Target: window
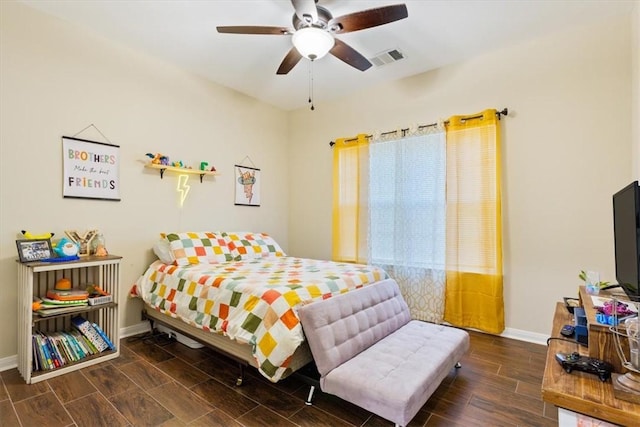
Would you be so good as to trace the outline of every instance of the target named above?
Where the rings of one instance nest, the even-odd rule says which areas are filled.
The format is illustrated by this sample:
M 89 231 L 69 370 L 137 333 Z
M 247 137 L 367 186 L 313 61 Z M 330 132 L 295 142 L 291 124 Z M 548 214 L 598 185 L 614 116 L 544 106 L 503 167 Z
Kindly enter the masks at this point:
M 370 261 L 375 264 L 391 265 L 441 270 L 445 270 L 446 204 L 445 192 L 446 172 L 446 157 L 445 134 L 442 130 L 397 139 L 370 143 L 369 184 L 369 221 Z
M 334 147 L 333 260 L 375 264 L 382 267 L 397 281 L 414 318 L 435 322 L 443 320 L 460 327 L 471 327 L 492 333 L 501 333 L 504 329 L 500 176 L 500 140 L 499 113 L 494 109 L 488 109 L 478 114 L 450 117 L 445 127 L 427 126 L 424 131 L 400 138 L 385 137 L 371 140 L 365 133 L 349 139 L 337 139 Z

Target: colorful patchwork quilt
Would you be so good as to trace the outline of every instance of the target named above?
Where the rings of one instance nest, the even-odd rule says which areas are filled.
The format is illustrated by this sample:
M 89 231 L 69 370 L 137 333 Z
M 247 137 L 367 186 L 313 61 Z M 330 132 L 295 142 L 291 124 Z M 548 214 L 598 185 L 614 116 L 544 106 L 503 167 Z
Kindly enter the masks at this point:
M 154 262 L 138 280 L 135 286 L 137 294 L 151 307 L 207 331 L 222 333 L 232 339 L 250 344 L 261 373 L 273 382 L 278 381 L 286 371 L 291 356 L 304 339 L 296 307 L 301 304 L 347 292 L 388 277 L 385 271 L 374 266 L 289 257 L 274 257 L 238 261 L 180 266 L 165 264 L 159 261 Z

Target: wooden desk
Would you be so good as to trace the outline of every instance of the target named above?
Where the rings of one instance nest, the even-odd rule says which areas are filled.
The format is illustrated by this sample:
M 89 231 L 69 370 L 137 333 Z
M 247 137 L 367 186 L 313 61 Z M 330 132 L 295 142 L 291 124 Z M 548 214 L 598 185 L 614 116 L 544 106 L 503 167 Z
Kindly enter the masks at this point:
M 574 371 L 570 374 L 565 372 L 555 358 L 557 352 L 569 353 L 575 351 L 587 356 L 589 350 L 579 345 L 563 341 L 551 340 L 548 347 L 546 363 L 542 385 L 542 397 L 544 401 L 565 409 L 624 426 L 640 426 L 640 405 L 621 400 L 615 398 L 611 380 L 604 382 L 600 381 L 597 376 L 579 371 Z M 573 317 L 566 309 L 563 303 L 559 302 L 556 307 L 551 336 L 561 338 L 560 330 L 564 324 L 573 324 Z

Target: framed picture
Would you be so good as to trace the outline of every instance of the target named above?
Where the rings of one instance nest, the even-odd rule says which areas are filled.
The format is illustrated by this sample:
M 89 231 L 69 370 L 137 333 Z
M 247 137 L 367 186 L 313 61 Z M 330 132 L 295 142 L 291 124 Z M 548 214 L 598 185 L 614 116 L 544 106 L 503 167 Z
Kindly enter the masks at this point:
M 17 247 L 19 258 L 22 263 L 37 261 L 54 257 L 50 239 L 23 239 L 21 240 L 16 240 Z
M 63 136 L 62 140 L 63 144 L 63 198 L 83 198 L 105 200 L 120 201 L 120 190 L 119 167 L 120 163 L 119 146 L 111 144 Z
M 248 206 L 260 206 L 260 190 L 261 184 L 260 169 L 239 165 L 235 165 L 235 205 Z

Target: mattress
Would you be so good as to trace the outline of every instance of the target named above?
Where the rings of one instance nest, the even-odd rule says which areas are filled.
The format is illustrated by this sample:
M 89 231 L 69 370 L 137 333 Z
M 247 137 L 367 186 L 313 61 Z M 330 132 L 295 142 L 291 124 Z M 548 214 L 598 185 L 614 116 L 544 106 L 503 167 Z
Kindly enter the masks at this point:
M 151 308 L 202 330 L 225 335 L 229 338 L 249 345 L 259 371 L 270 380 L 276 383 L 287 371 L 291 358 L 304 339 L 302 328 L 297 313 L 299 305 L 351 291 L 387 278 L 386 271 L 374 266 L 284 256 L 217 263 L 180 266 L 165 264 L 160 261 L 153 262 L 135 284 L 135 292 Z

